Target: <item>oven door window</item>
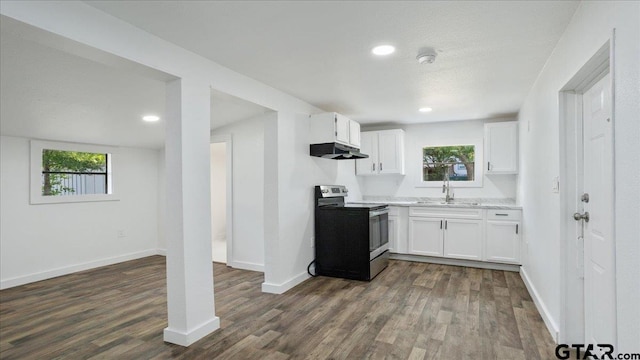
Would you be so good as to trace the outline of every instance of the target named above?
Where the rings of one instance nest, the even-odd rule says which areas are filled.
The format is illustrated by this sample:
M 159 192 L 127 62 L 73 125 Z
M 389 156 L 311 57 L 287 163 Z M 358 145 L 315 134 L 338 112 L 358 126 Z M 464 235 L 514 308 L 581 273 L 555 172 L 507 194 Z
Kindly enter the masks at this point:
M 370 217 L 369 222 L 370 237 L 369 242 L 369 252 L 373 251 L 377 249 L 383 245 L 388 243 L 388 214 L 384 213 L 376 216 Z

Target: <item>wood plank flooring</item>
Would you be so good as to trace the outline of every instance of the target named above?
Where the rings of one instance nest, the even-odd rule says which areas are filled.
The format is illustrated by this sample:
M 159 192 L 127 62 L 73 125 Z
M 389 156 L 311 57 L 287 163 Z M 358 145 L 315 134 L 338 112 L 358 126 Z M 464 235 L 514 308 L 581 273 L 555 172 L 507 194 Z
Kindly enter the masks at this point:
M 214 264 L 216 313 L 221 319 L 221 328 L 188 348 L 162 342 L 162 331 L 167 326 L 165 257 L 153 256 L 0 291 L 0 359 L 354 359 L 555 359 L 554 344 L 518 273 L 391 260 L 390 266 L 370 283 L 323 277 L 312 278 L 283 295 L 261 294 L 262 273 L 232 269 L 220 264 Z

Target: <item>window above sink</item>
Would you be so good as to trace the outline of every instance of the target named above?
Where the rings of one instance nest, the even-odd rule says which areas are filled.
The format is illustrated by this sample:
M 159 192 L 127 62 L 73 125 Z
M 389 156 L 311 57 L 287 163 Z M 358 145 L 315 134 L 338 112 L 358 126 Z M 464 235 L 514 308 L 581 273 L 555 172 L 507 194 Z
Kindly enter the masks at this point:
M 421 178 L 418 187 L 442 187 L 447 176 L 451 187 L 482 187 L 482 168 L 479 164 L 479 152 L 482 147 L 475 144 L 452 144 L 450 145 L 432 145 L 422 146 L 421 151 Z

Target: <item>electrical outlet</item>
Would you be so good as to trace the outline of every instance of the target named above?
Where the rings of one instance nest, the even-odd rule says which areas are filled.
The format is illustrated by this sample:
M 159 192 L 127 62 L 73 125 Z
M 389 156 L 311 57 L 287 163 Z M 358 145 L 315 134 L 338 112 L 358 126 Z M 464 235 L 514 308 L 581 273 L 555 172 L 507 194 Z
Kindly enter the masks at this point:
M 119 238 L 123 238 L 125 237 L 125 233 L 124 230 L 120 230 L 122 229 L 118 230 L 117 231 L 117 237 Z
M 315 239 L 316 238 L 312 237 L 310 239 L 310 247 L 313 248 L 314 248 L 315 244 Z
M 557 176 L 552 179 L 552 192 L 555 193 L 559 193 L 559 176 L 558 178 Z

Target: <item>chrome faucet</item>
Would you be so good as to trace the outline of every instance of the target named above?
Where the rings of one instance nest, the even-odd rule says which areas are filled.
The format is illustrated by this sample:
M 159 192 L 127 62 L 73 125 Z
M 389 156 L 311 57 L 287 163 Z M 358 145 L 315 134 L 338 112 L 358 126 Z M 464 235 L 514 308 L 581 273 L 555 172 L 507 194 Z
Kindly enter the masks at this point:
M 450 183 L 449 174 L 446 170 L 443 182 L 443 188 L 442 192 L 446 194 L 445 198 L 445 202 L 448 203 L 452 200 L 454 199 L 454 195 L 450 188 Z

